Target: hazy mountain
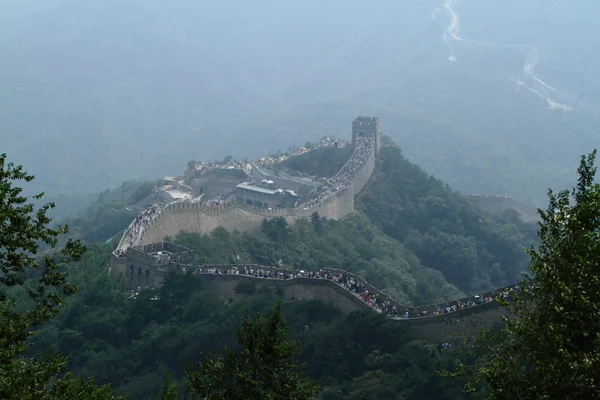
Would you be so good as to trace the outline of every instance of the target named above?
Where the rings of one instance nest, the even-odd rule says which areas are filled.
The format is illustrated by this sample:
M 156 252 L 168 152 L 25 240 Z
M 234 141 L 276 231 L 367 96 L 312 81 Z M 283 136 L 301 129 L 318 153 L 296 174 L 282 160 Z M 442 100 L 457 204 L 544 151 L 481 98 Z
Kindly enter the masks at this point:
M 251 157 L 330 134 L 349 135 L 350 120 L 357 115 L 379 115 L 383 129 L 402 145 L 407 156 L 457 189 L 467 192 L 510 195 L 524 202 L 539 204 L 548 186 L 565 186 L 581 154 L 597 145 L 600 102 L 599 56 L 593 51 L 600 43 L 595 16 L 600 7 L 591 1 L 493 0 L 438 1 L 330 1 L 326 2 L 224 1 L 218 2 L 138 0 L 58 0 L 41 2 L 4 2 L 0 20 L 0 149 L 35 173 L 42 187 L 55 193 L 100 190 L 131 178 L 151 178 L 180 171 L 189 158 Z M 551 109 L 547 99 L 570 110 Z

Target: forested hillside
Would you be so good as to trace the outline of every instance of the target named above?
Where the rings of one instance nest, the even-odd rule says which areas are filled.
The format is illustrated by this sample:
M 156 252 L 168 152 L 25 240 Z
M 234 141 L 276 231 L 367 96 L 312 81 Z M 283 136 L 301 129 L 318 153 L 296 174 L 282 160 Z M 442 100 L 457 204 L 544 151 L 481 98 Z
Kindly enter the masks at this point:
M 417 255 L 423 264 L 442 272 L 448 280 L 463 290 L 470 292 L 498 286 L 518 279 L 527 266 L 524 250 L 535 239 L 536 228 L 534 224 L 525 224 L 511 211 L 498 218 L 490 217 L 472 206 L 469 202 L 438 179 L 423 172 L 420 167 L 408 161 L 397 146 L 383 147 L 375 175 L 358 198 L 357 207 L 387 235 L 403 243 L 405 247 Z
M 356 200 L 356 217 L 338 223 L 343 226 L 342 231 L 351 229 L 345 226 L 356 218 L 365 218 L 386 238 L 402 244 L 410 259 L 434 270 L 442 272 L 445 278 L 467 294 L 501 286 L 518 280 L 521 274 L 526 268 L 525 248 L 536 239 L 536 228 L 534 224 L 522 222 L 516 213 L 509 211 L 498 217 L 493 217 L 475 208 L 458 193 L 436 178 L 427 174 L 419 167 L 406 159 L 399 148 L 387 139 L 389 145 L 382 148 L 374 175 Z M 335 159 L 342 149 L 328 149 L 327 158 L 309 153 L 289 159 L 299 171 L 322 176 L 329 168 L 328 159 Z M 359 222 L 357 226 L 369 226 L 364 222 Z
M 98 384 L 110 383 L 117 393 L 129 393 L 132 399 L 158 398 L 164 374 L 169 372 L 182 389 L 184 368 L 189 363 L 195 363 L 211 349 L 221 352 L 224 346 L 234 344 L 233 334 L 244 313 L 270 312 L 279 297 L 274 291 L 257 292 L 236 301 L 216 297 L 211 293 L 202 290 L 202 282 L 192 276 L 170 276 L 162 288 L 154 292 L 143 292 L 134 300 L 119 292 L 120 280 L 105 273 L 110 249 L 106 246 L 92 246 L 83 261 L 70 267 L 69 274 L 81 290 L 57 319 L 42 328 L 36 340 L 36 349 L 56 346 L 61 352 L 72 354 L 70 368 L 78 376 L 94 376 Z M 402 325 L 369 310 L 343 315 L 329 304 L 316 301 L 286 301 L 282 309 L 289 324 L 290 338 L 299 340 L 303 347 L 300 360 L 307 362 L 304 372 L 324 387 L 320 400 L 395 400 L 399 394 L 408 399 L 461 399 L 462 381 L 439 377 L 435 369 L 453 368 L 453 360 L 460 356 L 468 359 L 466 351 L 460 348 L 442 349 L 438 343 L 427 343 L 408 335 Z
M 69 225 L 71 236 L 81 239 L 88 243 L 106 242 L 116 238 L 135 217 L 139 211 L 144 209 L 153 202 L 154 182 L 126 181 L 117 188 L 111 190 L 107 189 L 97 194 L 90 194 L 79 199 L 80 203 L 75 204 L 66 201 L 72 199 L 61 196 L 57 197 L 51 197 L 50 200 L 56 203 L 57 210 L 52 210 L 54 221 Z
M 398 147 L 383 147 L 376 172 L 356 202 L 358 211 L 340 222 L 314 216 L 290 226 L 281 218 L 265 221 L 260 232 L 251 234 L 216 229 L 211 235 L 183 234 L 169 239 L 195 250 L 195 263 L 258 263 L 266 265 L 282 264 L 293 269 L 338 268 L 356 273 L 402 303 L 419 305 L 454 299 L 479 290 L 500 286 L 517 279 L 526 262 L 524 248 L 531 239 L 531 226 L 522 223 L 511 212 L 497 220 L 473 208 L 458 194 L 405 159 Z M 202 281 L 196 276 L 169 275 L 161 289 L 140 293 L 135 299 L 122 292 L 122 277 L 107 275 L 106 270 L 111 248 L 108 244 L 93 244 L 82 261 L 68 267 L 69 275 L 80 289 L 64 312 L 42 328 L 36 339 L 36 350 L 56 346 L 61 352 L 72 354 L 70 368 L 78 376 L 94 376 L 99 384 L 110 383 L 117 393 L 130 393 L 133 399 L 156 398 L 167 372 L 182 389 L 185 364 L 197 362 L 209 349 L 219 351 L 235 342 L 233 333 L 244 313 L 269 312 L 280 297 L 278 291 L 238 285 L 239 300 L 220 298 L 203 289 Z M 289 323 L 291 338 L 299 340 L 303 347 L 300 358 L 308 363 L 304 373 L 324 387 L 319 400 L 398 399 L 462 399 L 462 381 L 440 377 L 436 369 L 454 369 L 453 359 L 472 360 L 464 348 L 443 349 L 439 343 L 427 343 L 409 335 L 402 324 L 367 310 L 346 315 L 322 301 L 292 301 L 284 302 L 283 311 Z M 102 241 L 129 215 L 127 210 L 144 198 L 151 185 L 130 183 L 110 192 L 105 192 L 76 227 L 89 242 Z M 286 163 L 299 170 L 320 175 L 330 172 L 329 160 L 342 160 L 345 149 L 329 149 L 294 157 Z

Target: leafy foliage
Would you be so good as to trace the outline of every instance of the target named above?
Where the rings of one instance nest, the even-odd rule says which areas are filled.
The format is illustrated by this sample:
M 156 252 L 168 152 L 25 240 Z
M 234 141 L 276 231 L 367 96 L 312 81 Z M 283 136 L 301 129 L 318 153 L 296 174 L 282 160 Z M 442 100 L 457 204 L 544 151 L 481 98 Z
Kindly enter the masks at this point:
M 341 221 L 326 220 L 314 214 L 310 222 L 302 219 L 291 226 L 282 218 L 275 218 L 264 222 L 260 233 L 249 233 L 231 232 L 218 228 L 209 235 L 200 236 L 196 234 L 182 233 L 176 238 L 176 242 L 194 250 L 199 264 L 256 263 L 266 265 L 281 265 L 298 269 L 336 268 L 356 273 L 363 276 L 371 283 L 405 304 L 414 302 L 420 304 L 461 297 L 462 293 L 447 282 L 439 272 L 422 265 L 416 256 L 406 249 L 398 242 L 384 235 L 361 213 Z
M 209 400 L 255 400 L 272 399 L 309 400 L 319 389 L 309 380 L 300 378 L 301 365 L 294 358 L 299 354 L 299 348 L 296 342 L 285 341 L 286 332 L 280 302 L 271 316 L 264 317 L 260 314 L 250 320 L 245 316 L 240 329 L 236 330 L 236 337 L 240 347 L 237 351 L 226 347 L 224 356 L 214 355 L 201 362 L 197 371 L 189 367 L 187 374 L 189 393 L 200 394 L 202 398 Z
M 549 204 L 546 211 L 539 211 L 542 218 L 539 231 L 541 242 L 539 248 L 530 250 L 531 263 L 530 271 L 519 291 L 510 302 L 503 304 L 515 317 L 506 320 L 506 328 L 497 333 L 486 331 L 475 341 L 476 349 L 486 356 L 485 363 L 473 370 L 463 369 L 459 375 L 470 375 L 470 388 L 482 381 L 492 387 L 494 399 L 600 399 L 600 313 L 598 298 L 600 291 L 600 242 L 598 238 L 600 230 L 600 184 L 594 183 L 596 151 L 581 158 L 577 186 L 571 191 L 549 192 Z
M 257 286 L 253 293 L 244 292 L 234 299 L 218 297 L 195 275 L 169 275 L 162 288 L 152 293 L 141 293 L 135 301 L 116 290 L 121 283 L 105 274 L 109 246 L 90 246 L 89 250 L 79 263 L 69 267 L 69 274 L 82 289 L 73 297 L 71 306 L 43 327 L 35 339 L 38 349 L 56 345 L 61 352 L 72 353 L 70 368 L 78 376 L 94 376 L 98 383 L 111 385 L 117 393 L 129 393 L 132 399 L 154 398 L 165 389 L 161 381 L 167 372 L 172 376 L 170 384 L 176 384 L 181 396 L 187 384 L 185 365 L 196 364 L 210 348 L 214 356 L 225 356 L 224 347 L 240 349 L 234 333 L 244 315 L 271 314 L 274 306 L 281 298 L 277 291 Z M 297 361 L 304 364 L 301 377 L 312 379 L 323 387 L 318 399 L 345 400 L 371 376 L 370 371 L 383 371 L 385 377 L 376 391 L 383 396 L 379 400 L 396 399 L 400 396 L 410 399 L 452 400 L 464 398 L 462 391 L 463 382 L 438 376 L 436 370 L 454 367 L 456 357 L 468 357 L 464 348 L 442 350 L 436 345 L 413 338 L 405 326 L 368 310 L 344 315 L 331 304 L 318 301 L 285 300 L 281 310 L 289 326 L 289 339 L 302 345 Z
M 55 206 L 50 202 L 35 212 L 33 205 L 21 194 L 22 188 L 13 186 L 18 181 L 30 182 L 35 178 L 23 171 L 21 167 L 8 162 L 3 153 L 0 157 L 0 242 L 0 397 L 4 399 L 70 399 L 74 398 L 107 399 L 114 398 L 107 387 L 98 388 L 93 385 L 91 380 L 73 379 L 69 373 L 61 377 L 67 366 L 66 359 L 49 353 L 42 360 L 23 356 L 28 347 L 27 341 L 41 325 L 56 316 L 61 308 L 65 306 L 64 298 L 73 295 L 77 288 L 67 281 L 67 275 L 60 270 L 66 261 L 79 260 L 85 249 L 78 241 L 68 240 L 62 249 L 43 255 L 42 263 L 36 254 L 41 242 L 52 249 L 57 245 L 59 236 L 68 233 L 68 227 L 48 228 L 51 221 L 46 213 Z M 38 194 L 33 199 L 41 199 L 44 194 Z
M 474 208 L 468 201 L 435 178 L 426 174 L 416 165 L 409 162 L 397 147 L 387 146 L 382 149 L 378 167 L 374 178 L 357 199 L 357 206 L 387 235 L 402 242 L 407 248 L 415 253 L 424 265 L 442 272 L 447 280 L 465 291 L 474 292 L 490 289 L 517 281 L 526 267 L 526 254 L 524 250 L 535 240 L 531 224 L 525 224 L 517 218 L 494 218 Z
M 209 235 L 180 234 L 175 241 L 195 250 L 197 263 L 257 263 L 307 269 L 332 267 L 355 272 L 400 301 L 419 304 L 461 297 L 463 287 L 470 291 L 477 284 L 466 284 L 457 277 L 473 272 L 481 282 L 491 283 L 508 279 L 509 274 L 496 276 L 489 273 L 491 260 L 499 254 L 499 249 L 489 250 L 498 241 L 505 244 L 507 255 L 516 254 L 528 239 L 528 228 L 511 214 L 495 219 L 467 208 L 457 195 L 404 160 L 394 161 L 398 154 L 386 149 L 378 173 L 372 183 L 375 196 L 364 194 L 356 201 L 359 209 L 354 215 L 342 221 L 327 220 L 316 214 L 291 226 L 281 217 L 265 221 L 259 234 L 231 232 L 218 228 Z M 236 345 L 233 333 L 243 315 L 268 312 L 282 295 L 278 291 L 255 285 L 236 285 L 234 299 L 219 298 L 205 289 L 201 280 L 193 276 L 170 275 L 158 291 L 141 293 L 133 300 L 121 292 L 122 278 L 105 274 L 111 246 L 90 244 L 90 249 L 77 264 L 66 266 L 70 279 L 81 289 L 72 299 L 72 306 L 40 327 L 41 332 L 33 338 L 37 349 L 57 348 L 64 353 L 71 353 L 70 367 L 77 377 L 94 376 L 98 384 L 111 384 L 119 394 L 131 393 L 132 398 L 146 399 L 161 393 L 164 398 L 177 398 L 187 383 L 184 366 L 197 362 L 206 349 L 216 350 L 206 372 L 223 377 L 222 363 L 239 363 L 243 375 L 250 365 L 234 350 L 221 354 L 221 349 Z M 306 364 L 302 374 L 296 371 L 297 379 L 312 378 L 324 387 L 319 398 L 334 400 L 359 398 L 454 399 L 463 398 L 462 384 L 436 375 L 435 369 L 453 369 L 458 356 L 467 356 L 464 347 L 441 351 L 437 345 L 415 340 L 402 325 L 376 314 L 360 312 L 344 316 L 329 303 L 286 301 L 282 310 L 290 324 L 289 337 L 303 345 L 296 361 Z M 125 213 L 110 211 L 125 210 L 130 201 L 144 196 L 146 189 L 127 184 L 118 190 L 103 193 L 96 206 L 103 210 L 78 226 L 83 234 L 94 225 L 105 227 L 106 231 L 90 231 L 90 240 L 104 241 L 107 231 L 124 226 Z M 466 243 L 472 251 L 451 252 L 456 243 Z M 416 245 L 428 236 L 433 250 L 426 254 L 425 246 Z M 310 161 L 316 172 L 323 167 L 326 159 Z M 438 260 L 445 257 L 452 261 L 452 269 Z M 365 384 L 376 385 L 376 390 L 364 391 Z M 519 235 L 515 242 L 502 237 Z M 260 340 L 243 343 L 260 346 Z M 433 193 L 438 201 L 430 201 L 428 195 Z M 246 321 L 248 329 L 256 321 Z M 458 210 L 461 217 L 451 217 Z M 476 220 L 484 225 L 477 229 Z M 456 270 L 457 265 L 467 271 Z
M 98 194 L 97 198 L 81 211 L 66 220 L 71 228 L 73 236 L 79 237 L 86 242 L 103 242 L 114 237 L 126 227 L 137 214 L 139 210 L 143 209 L 154 202 L 149 196 L 153 193 L 154 183 L 150 182 L 125 181 L 120 187 L 113 190 L 106 190 Z

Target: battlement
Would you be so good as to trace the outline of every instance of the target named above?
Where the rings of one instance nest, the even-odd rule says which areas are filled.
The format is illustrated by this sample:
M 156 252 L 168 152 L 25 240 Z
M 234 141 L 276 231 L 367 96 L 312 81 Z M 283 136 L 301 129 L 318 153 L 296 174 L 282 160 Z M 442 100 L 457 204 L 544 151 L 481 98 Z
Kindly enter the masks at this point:
M 210 205 L 202 203 L 178 202 L 159 207 L 138 226 L 133 234 L 126 231 L 111 259 L 111 273 L 122 273 L 125 277 L 125 286 L 131 290 L 159 287 L 168 271 L 184 273 L 190 271 L 201 278 L 214 283 L 218 293 L 235 297 L 235 286 L 242 278 L 264 285 L 278 285 L 284 288 L 284 295 L 290 298 L 331 300 L 345 311 L 366 307 L 387 314 L 392 318 L 417 327 L 425 325 L 424 335 L 434 336 L 444 330 L 439 328 L 444 319 L 469 315 L 484 314 L 494 316 L 490 320 L 497 321 L 497 304 L 493 299 L 509 294 L 516 286 L 512 285 L 469 298 L 457 299 L 441 304 L 414 306 L 399 303 L 356 275 L 345 271 L 328 269 L 326 276 L 311 276 L 287 269 L 257 265 L 195 265 L 193 252 L 187 248 L 163 241 L 166 236 L 174 237 L 181 232 L 208 234 L 219 226 L 229 230 L 258 231 L 264 218 L 283 217 L 290 225 L 300 218 L 307 218 L 315 212 L 325 218 L 339 220 L 354 212 L 354 198 L 366 185 L 373 173 L 380 146 L 379 117 L 357 117 L 352 123 L 352 141 L 354 152 L 337 174 L 328 180 L 329 190 L 311 201 L 294 208 L 261 208 L 238 202 L 226 202 Z
M 291 281 L 300 282 L 316 280 L 339 286 L 354 297 L 358 298 L 362 307 L 368 307 L 378 312 L 383 312 L 381 304 L 389 303 L 388 309 L 395 308 L 396 314 L 389 317 L 402 321 L 407 320 L 416 320 L 420 321 L 448 315 L 476 307 L 482 307 L 500 297 L 507 297 L 519 286 L 514 284 L 473 296 L 449 301 L 437 304 L 415 306 L 403 304 L 390 297 L 362 278 L 355 274 L 342 270 L 329 268 L 313 272 L 300 271 L 257 264 L 211 264 L 195 265 L 191 263 L 181 262 L 172 259 L 167 265 L 163 264 L 163 272 L 170 270 L 181 273 L 191 272 L 201 277 L 208 276 L 212 279 L 216 276 L 228 276 L 227 280 L 247 278 L 255 279 L 262 282 L 283 281 Z M 137 267 L 158 267 L 152 255 L 146 254 L 147 257 L 140 257 L 143 251 L 130 248 L 124 256 Z M 376 300 L 372 302 L 361 298 L 359 291 L 355 290 L 348 282 L 358 282 L 361 292 L 368 292 L 370 296 L 375 296 Z M 184 248 L 185 261 L 191 261 L 193 257 L 193 251 Z M 163 248 L 167 246 L 177 246 L 167 242 L 155 244 L 156 248 Z
M 345 313 L 366 309 L 381 313 L 385 312 L 380 308 L 375 308 L 364 301 L 360 294 L 349 289 L 344 285 L 327 278 L 314 278 L 296 275 L 290 278 L 274 278 L 214 272 L 208 272 L 195 273 L 195 278 L 203 280 L 202 288 L 220 297 L 237 299 L 241 298 L 236 289 L 239 283 L 244 281 L 252 283 L 258 289 L 272 288 L 283 298 L 303 301 L 310 300 L 318 300 L 330 303 Z M 408 307 L 410 316 L 406 319 L 401 311 L 395 316 L 387 312 L 389 318 L 404 325 L 418 337 L 424 340 L 439 342 L 446 341 L 457 335 L 470 333 L 479 328 L 492 325 L 501 321 L 501 317 L 508 315 L 504 308 L 500 307 L 496 301 L 475 303 L 471 299 L 462 299 L 463 303 L 469 306 L 445 313 L 432 313 L 442 308 L 448 308 L 460 301 L 458 300 L 433 306 Z M 245 266 L 222 266 L 232 268 L 241 268 Z M 390 299 L 386 296 L 378 294 L 383 299 Z M 432 311 L 424 316 L 423 311 Z M 504 295 L 499 291 L 498 296 Z M 253 266 L 258 269 L 262 266 Z
M 312 271 L 300 271 L 283 268 L 255 264 L 197 265 L 193 263 L 193 252 L 185 247 L 166 242 L 162 242 L 137 248 L 131 248 L 118 257 L 114 257 L 110 272 L 119 272 L 125 275 L 126 288 L 133 291 L 145 288 L 155 288 L 161 285 L 165 275 L 170 271 L 177 273 L 191 273 L 205 280 L 222 282 L 211 286 L 220 296 L 235 297 L 235 287 L 240 280 L 250 280 L 258 284 L 285 286 L 284 295 L 289 298 L 331 300 L 343 310 L 347 312 L 362 308 L 369 308 L 376 312 L 387 314 L 389 318 L 413 325 L 440 324 L 441 321 L 450 318 L 458 319 L 468 315 L 488 312 L 498 307 L 495 299 L 502 297 L 507 298 L 519 286 L 511 285 L 471 297 L 454 300 L 438 304 L 415 306 L 400 303 L 355 274 L 337 269 L 323 269 Z M 427 335 L 434 334 L 427 329 Z
M 317 198 L 294 208 L 282 208 L 278 207 L 264 208 L 238 202 L 224 202 L 213 204 L 186 201 L 174 202 L 149 213 L 140 221 L 136 219 L 122 237 L 118 246 L 118 252 L 127 248 L 162 242 L 166 236 L 173 237 L 182 232 L 189 232 L 207 234 L 219 226 L 229 230 L 255 231 L 259 229 L 264 218 L 284 217 L 290 225 L 300 218 L 307 218 L 315 212 L 324 218 L 338 220 L 346 217 L 354 212 L 354 197 L 364 188 L 374 171 L 378 137 L 378 119 L 369 117 L 369 120 L 359 120 L 364 123 L 374 124 L 377 128 L 374 132 L 375 139 L 368 135 L 362 135 L 355 144 L 354 151 L 348 160 L 336 175 L 328 181 L 324 191 Z
M 352 144 L 356 146 L 358 138 L 363 137 L 373 137 L 375 142 L 375 152 L 378 156 L 381 147 L 380 140 L 379 117 L 370 117 L 358 116 L 353 120 L 352 125 Z

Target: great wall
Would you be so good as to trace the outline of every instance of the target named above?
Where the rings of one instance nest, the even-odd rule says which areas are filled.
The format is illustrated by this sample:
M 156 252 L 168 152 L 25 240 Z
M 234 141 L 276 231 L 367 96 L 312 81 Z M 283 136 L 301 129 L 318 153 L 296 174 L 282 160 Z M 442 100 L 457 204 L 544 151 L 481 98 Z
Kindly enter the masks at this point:
M 284 217 L 289 224 L 301 218 L 307 218 L 316 212 L 323 217 L 336 220 L 342 219 L 354 212 L 354 198 L 366 185 L 374 171 L 376 158 L 380 150 L 379 119 L 359 116 L 353 123 L 352 142 L 354 150 L 350 158 L 333 180 L 348 170 L 348 165 L 360 160 L 343 179 L 345 183 L 319 201 L 294 207 L 276 208 L 255 207 L 239 202 L 224 202 L 216 206 L 190 202 L 176 202 L 161 209 L 134 234 L 125 232 L 111 258 L 110 272 L 124 275 L 125 288 L 134 293 L 144 288 L 158 288 L 169 271 L 184 272 L 191 271 L 205 282 L 206 289 L 226 298 L 239 298 L 236 289 L 240 282 L 247 281 L 259 286 L 274 287 L 283 298 L 308 300 L 315 299 L 331 302 L 345 312 L 366 308 L 381 312 L 385 311 L 394 320 L 405 323 L 421 337 L 431 340 L 446 340 L 450 334 L 463 333 L 472 329 L 474 323 L 480 326 L 493 324 L 500 321 L 500 317 L 506 313 L 494 300 L 499 296 L 507 296 L 519 286 L 512 285 L 465 299 L 459 299 L 440 304 L 424 306 L 411 306 L 400 304 L 359 277 L 345 271 L 327 271 L 325 276 L 314 277 L 303 271 L 293 271 L 283 268 L 254 265 L 194 265 L 192 250 L 164 241 L 165 237 L 174 237 L 181 232 L 208 234 L 219 226 L 228 230 L 257 231 L 265 218 Z M 357 293 L 348 286 L 349 279 L 367 290 L 368 298 L 362 298 L 364 291 Z
M 241 202 L 228 202 L 213 206 L 208 206 L 202 203 L 182 202 L 167 205 L 160 213 L 141 229 L 135 237 L 129 238 L 124 234 L 117 248 L 122 250 L 128 247 L 144 244 L 160 242 L 167 236 L 173 237 L 182 231 L 203 234 L 208 234 L 218 227 L 222 227 L 228 230 L 251 231 L 259 229 L 264 218 L 284 217 L 290 224 L 300 218 L 306 218 L 316 212 L 321 216 L 328 219 L 339 220 L 354 212 L 354 197 L 364 188 L 374 171 L 376 155 L 379 151 L 379 139 L 372 140 L 368 137 L 363 147 L 355 145 L 355 149 L 350 158 L 335 176 L 329 180 L 336 180 L 339 188 L 320 201 L 309 206 L 303 204 L 293 208 L 269 208 L 250 206 Z M 340 177 L 344 171 L 348 170 L 350 165 L 356 162 L 356 158 L 362 155 L 364 159 L 352 172 L 349 176 Z M 360 139 L 356 133 L 353 137 L 353 143 L 357 143 Z
M 345 313 L 367 308 L 385 314 L 393 320 L 404 323 L 420 337 L 435 341 L 447 340 L 450 336 L 471 331 L 475 327 L 487 326 L 500 321 L 500 317 L 507 314 L 494 299 L 501 297 L 506 298 L 519 289 L 517 285 L 511 285 L 474 296 L 426 306 L 412 306 L 399 303 L 357 275 L 342 270 L 330 269 L 314 271 L 302 271 L 251 264 L 207 265 L 194 265 L 194 252 L 185 247 L 168 242 L 161 242 L 128 249 L 127 253 L 114 254 L 110 272 L 122 274 L 126 287 L 135 289 L 131 291 L 133 297 L 143 288 L 156 288 L 160 286 L 168 273 L 192 274 L 203 282 L 203 288 L 223 298 L 239 299 L 244 297 L 238 286 L 244 281 L 258 288 L 272 288 L 279 297 L 300 300 L 319 300 L 331 303 Z

